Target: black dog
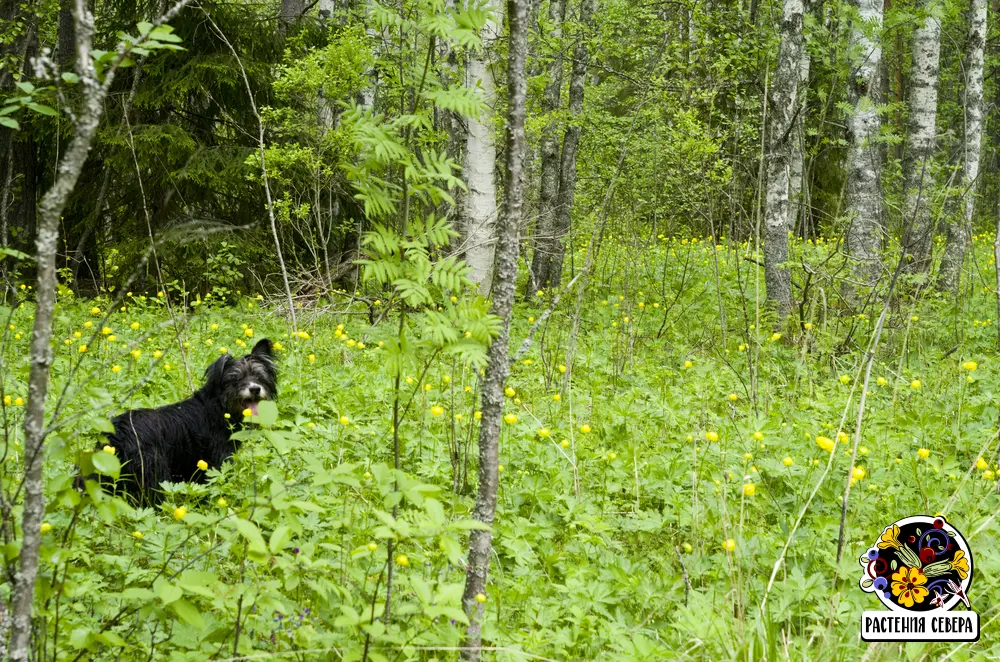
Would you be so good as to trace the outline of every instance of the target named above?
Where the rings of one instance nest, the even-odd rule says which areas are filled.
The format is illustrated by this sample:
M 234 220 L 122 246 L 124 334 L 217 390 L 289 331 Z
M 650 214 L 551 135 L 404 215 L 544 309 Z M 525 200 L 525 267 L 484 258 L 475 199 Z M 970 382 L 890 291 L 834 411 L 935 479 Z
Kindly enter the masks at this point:
M 237 360 L 226 353 L 207 368 L 205 385 L 184 401 L 155 409 L 138 409 L 125 412 L 112 420 L 115 431 L 106 436 L 122 465 L 121 478 L 118 484 L 127 494 L 140 501 L 156 504 L 160 496 L 156 491 L 161 482 L 204 481 L 204 472 L 197 467 L 202 459 L 209 467 L 217 469 L 235 452 L 238 442 L 230 439 L 232 432 L 241 430 L 244 410 L 249 409 L 256 415 L 259 401 L 275 399 L 277 395 L 277 370 L 271 340 L 261 339 L 250 353 Z

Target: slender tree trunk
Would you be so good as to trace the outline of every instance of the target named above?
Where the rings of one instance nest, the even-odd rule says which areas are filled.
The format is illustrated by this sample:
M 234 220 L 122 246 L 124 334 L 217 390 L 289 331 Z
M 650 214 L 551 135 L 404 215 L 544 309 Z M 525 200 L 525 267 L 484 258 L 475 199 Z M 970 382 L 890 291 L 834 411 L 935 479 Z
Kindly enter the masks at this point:
M 933 170 L 934 162 L 941 28 L 936 12 L 939 7 L 939 0 L 919 0 L 916 7 L 923 13 L 920 24 L 914 33 L 912 52 L 913 61 L 909 101 L 910 125 L 904 164 L 904 184 L 905 188 L 903 248 L 908 260 L 908 270 L 914 273 L 926 273 L 930 268 L 932 256 L 933 219 L 930 201 L 934 181 Z
M 983 99 L 984 53 L 987 22 L 987 0 L 972 0 L 968 20 L 968 49 L 965 67 L 965 137 L 962 186 L 964 198 L 963 217 L 948 225 L 946 246 L 940 269 L 938 284 L 940 289 L 955 292 L 959 289 L 961 272 L 970 240 L 977 196 L 983 126 Z
M 856 0 L 858 19 L 851 32 L 850 50 L 859 59 L 848 81 L 848 92 L 853 111 L 848 119 L 848 139 L 847 176 L 845 200 L 845 214 L 848 220 L 846 236 L 846 250 L 854 261 L 853 270 L 857 281 L 873 285 L 881 270 L 881 151 L 877 141 L 880 133 L 881 121 L 877 111 L 877 87 L 881 56 L 880 33 L 883 16 L 883 0 Z
M 73 0 L 59 0 L 57 50 L 58 62 L 61 68 L 69 68 L 72 64 L 75 54 L 75 36 L 74 21 L 72 13 Z
M 85 0 L 75 0 L 74 18 L 75 22 L 77 67 L 83 88 L 84 101 L 77 118 L 76 133 L 58 166 L 55 180 L 41 201 L 37 245 L 37 266 L 38 274 L 28 387 L 28 399 L 24 422 L 25 436 L 24 502 L 22 525 L 22 542 L 12 604 L 13 624 L 10 645 L 11 662 L 27 662 L 31 649 L 30 642 L 32 605 L 39 560 L 40 530 L 45 508 L 42 473 L 45 436 L 44 432 L 45 400 L 52 357 L 51 343 L 56 284 L 56 257 L 60 216 L 81 172 L 101 117 L 106 88 L 98 82 L 90 57 L 91 41 L 93 33 L 93 17 L 87 8 Z
M 465 197 L 464 222 L 464 239 L 466 260 L 470 270 L 470 277 L 479 287 L 482 294 L 488 294 L 492 283 L 496 238 L 494 229 L 497 211 L 495 172 L 496 160 L 496 147 L 492 127 L 493 108 L 496 104 L 495 82 L 489 59 L 499 29 L 493 20 L 488 20 L 483 30 L 483 49 L 470 56 L 467 70 L 468 86 L 479 86 L 484 97 L 487 109 L 482 117 L 468 119 L 465 168 L 468 192 Z
M 305 0 L 281 0 L 279 16 L 279 29 L 283 35 L 286 34 L 290 26 L 299 20 L 305 12 Z
M 504 395 L 504 386 L 509 370 L 508 351 L 511 315 L 515 293 L 519 239 L 524 197 L 523 164 L 526 147 L 525 123 L 526 97 L 527 24 L 529 0 L 508 0 L 507 9 L 509 30 L 508 81 L 508 112 L 505 151 L 505 168 L 503 218 L 499 224 L 496 281 L 491 312 L 502 319 L 501 331 L 489 348 L 486 371 L 482 389 L 482 416 L 479 440 L 479 488 L 473 512 L 473 518 L 491 528 L 494 522 L 498 490 L 498 446 Z M 466 660 L 478 660 L 480 655 L 483 607 L 477 596 L 485 593 L 489 567 L 492 533 L 491 529 L 471 531 L 463 607 L 470 620 L 465 636 L 465 647 L 461 657 Z
M 560 169 L 560 143 L 558 133 L 558 123 L 553 116 L 560 104 L 563 74 L 563 61 L 561 45 L 562 27 L 566 12 L 565 0 L 549 0 L 549 20 L 553 27 L 550 37 L 554 51 L 542 100 L 542 112 L 549 117 L 543 131 L 541 141 L 541 170 L 538 207 L 533 245 L 534 245 L 527 296 L 532 297 L 540 286 L 548 282 L 552 253 L 556 208 L 559 191 Z
M 788 235 L 790 230 L 789 187 L 790 153 L 793 123 L 798 109 L 797 98 L 799 71 L 803 48 L 803 30 L 804 8 L 802 0 L 783 0 L 781 24 L 781 39 L 777 66 L 770 88 L 767 122 L 766 187 L 764 222 L 764 242 L 765 282 L 767 298 L 782 317 L 788 316 L 792 306 L 790 272 L 787 263 L 789 258 Z
M 566 238 L 571 228 L 577 171 L 577 154 L 582 131 L 582 120 L 587 70 L 589 62 L 588 34 L 593 14 L 596 10 L 597 0 L 581 0 L 580 10 L 569 92 L 568 108 L 569 112 L 569 121 L 564 138 L 560 173 L 559 194 L 557 202 L 553 238 L 551 246 L 551 261 L 547 286 L 554 289 L 560 287 L 566 246 Z
M 790 152 L 789 181 L 790 226 L 794 228 L 797 218 L 805 230 L 808 211 L 806 207 L 808 186 L 804 179 L 806 173 L 804 169 L 806 147 L 805 122 L 808 100 L 808 87 L 811 63 L 811 58 L 803 39 L 803 44 L 798 71 L 798 108 L 791 139 L 792 143 Z M 809 4 L 807 1 L 804 5 L 804 13 L 809 11 Z

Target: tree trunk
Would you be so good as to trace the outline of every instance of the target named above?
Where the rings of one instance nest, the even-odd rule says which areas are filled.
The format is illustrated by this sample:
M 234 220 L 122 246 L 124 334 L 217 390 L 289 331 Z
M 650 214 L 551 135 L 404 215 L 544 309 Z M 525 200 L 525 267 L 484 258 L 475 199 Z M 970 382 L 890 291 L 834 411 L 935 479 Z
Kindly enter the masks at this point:
M 780 44 L 777 67 L 771 84 L 767 114 L 766 194 L 764 218 L 764 243 L 765 281 L 767 298 L 782 317 L 788 316 L 792 306 L 790 273 L 787 264 L 789 258 L 788 235 L 790 228 L 789 185 L 790 153 L 793 123 L 798 109 L 797 98 L 799 71 L 803 48 L 803 30 L 804 8 L 802 0 L 783 0 Z
M 538 208 L 534 239 L 534 247 L 527 296 L 532 297 L 540 286 L 548 282 L 551 262 L 557 198 L 559 193 L 560 167 L 560 147 L 558 133 L 558 123 L 553 116 L 560 103 L 563 74 L 563 61 L 561 44 L 562 28 L 566 12 L 565 0 L 549 0 L 549 20 L 554 27 L 550 36 L 555 53 L 552 58 L 541 104 L 542 113 L 549 118 L 541 137 L 541 170 Z
M 526 97 L 527 24 L 529 0 L 508 0 L 507 7 L 509 29 L 508 82 L 508 112 L 505 151 L 505 168 L 503 216 L 498 228 L 497 265 L 492 312 L 502 319 L 501 331 L 489 348 L 485 376 L 482 389 L 482 416 L 479 440 L 479 488 L 473 512 L 473 518 L 491 528 L 494 522 L 498 490 L 498 446 L 504 395 L 504 386 L 509 370 L 508 350 L 510 330 L 510 320 L 515 294 L 519 240 L 524 195 L 522 170 L 526 145 L 525 125 Z M 478 660 L 480 655 L 483 607 L 477 596 L 485 593 L 489 567 L 492 533 L 490 529 L 471 531 L 463 607 L 470 620 L 466 633 L 462 658 L 466 660 Z
M 932 192 L 935 139 L 941 27 L 935 11 L 938 7 L 938 0 L 920 0 L 917 4 L 922 16 L 913 38 L 913 61 L 909 101 L 910 125 L 904 164 L 905 199 L 903 213 L 904 233 L 903 248 L 908 260 L 908 270 L 915 274 L 929 271 L 932 257 L 932 241 L 934 226 L 929 200 Z
M 807 219 L 807 210 L 806 206 L 808 186 L 804 179 L 806 173 L 804 169 L 806 147 L 805 120 L 807 108 L 807 95 L 811 61 L 810 54 L 803 44 L 798 72 L 798 108 L 791 137 L 792 143 L 790 152 L 789 181 L 790 226 L 794 226 L 797 218 L 805 231 Z M 809 10 L 806 5 L 804 12 Z
M 853 271 L 857 281 L 873 285 L 879 276 L 881 261 L 881 152 L 877 140 L 880 133 L 881 121 L 876 109 L 878 77 L 881 59 L 880 34 L 883 16 L 883 0 L 857 0 L 858 22 L 853 27 L 850 38 L 850 50 L 859 60 L 848 81 L 848 92 L 853 111 L 848 120 L 848 140 L 847 175 L 845 199 L 845 214 L 848 220 L 846 236 L 846 250 L 854 262 Z
M 466 260 L 470 270 L 470 277 L 479 287 L 481 293 L 488 294 L 492 283 L 496 238 L 494 233 L 497 211 L 495 174 L 496 156 L 495 138 L 492 131 L 492 119 L 496 102 L 495 82 L 488 58 L 497 35 L 498 27 L 494 20 L 488 20 L 483 30 L 483 48 L 470 56 L 467 71 L 467 84 L 471 87 L 478 86 L 483 94 L 487 108 L 482 117 L 469 118 L 466 145 L 465 173 L 468 190 L 465 200 L 463 231 Z
M 958 293 L 960 282 L 960 275 L 970 240 L 977 196 L 983 126 L 983 99 L 984 53 L 987 18 L 987 0 L 972 0 L 968 20 L 968 48 L 965 70 L 966 74 L 965 95 L 965 137 L 962 186 L 964 198 L 962 218 L 948 225 L 946 246 L 940 269 L 938 284 L 940 289 Z
M 279 29 L 283 35 L 287 33 L 289 27 L 301 18 L 305 10 L 305 0 L 281 0 L 279 19 Z
M 64 69 L 68 68 L 72 65 L 75 53 L 75 36 L 74 21 L 72 11 L 73 0 L 59 0 L 57 47 L 57 60 L 60 67 Z
M 551 247 L 551 259 L 548 282 L 541 285 L 554 289 L 560 286 L 566 246 L 566 237 L 571 229 L 577 171 L 577 153 L 582 131 L 581 126 L 584 102 L 585 86 L 589 57 L 588 31 L 596 8 L 597 0 L 582 0 L 581 4 L 570 84 L 568 105 L 569 115 L 568 125 L 565 133 L 561 158 L 559 193 L 557 202 L 553 237 Z

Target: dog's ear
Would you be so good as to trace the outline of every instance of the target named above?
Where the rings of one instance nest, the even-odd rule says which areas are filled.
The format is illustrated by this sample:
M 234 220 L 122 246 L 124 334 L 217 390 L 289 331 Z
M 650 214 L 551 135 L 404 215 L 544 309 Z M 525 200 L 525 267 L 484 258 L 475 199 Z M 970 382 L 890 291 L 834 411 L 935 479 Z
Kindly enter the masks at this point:
M 229 354 L 225 354 L 210 365 L 205 372 L 205 381 L 204 390 L 213 393 L 221 392 L 224 378 L 224 374 L 227 368 L 234 359 Z
M 272 340 L 265 338 L 257 342 L 252 350 L 251 354 L 260 357 L 266 358 L 273 361 L 276 357 L 274 355 L 274 350 Z

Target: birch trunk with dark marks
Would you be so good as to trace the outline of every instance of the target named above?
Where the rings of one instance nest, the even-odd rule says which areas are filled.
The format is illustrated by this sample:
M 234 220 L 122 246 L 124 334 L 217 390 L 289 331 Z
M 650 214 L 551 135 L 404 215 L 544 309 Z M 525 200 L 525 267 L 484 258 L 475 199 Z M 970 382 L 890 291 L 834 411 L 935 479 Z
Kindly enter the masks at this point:
M 538 206 L 533 245 L 534 250 L 530 270 L 527 297 L 533 297 L 538 289 L 548 282 L 551 262 L 557 197 L 559 193 L 560 167 L 560 142 L 558 134 L 558 123 L 554 116 L 560 104 L 563 75 L 563 61 L 561 45 L 562 28 L 566 12 L 566 2 L 562 0 L 550 0 L 548 15 L 552 30 L 548 37 L 552 42 L 551 47 L 554 51 L 549 67 L 548 76 L 541 103 L 542 111 L 548 119 L 542 133 L 540 149 L 541 155 L 541 167 Z
M 77 116 L 76 133 L 59 163 L 54 183 L 41 200 L 37 238 L 37 278 L 36 305 L 32 335 L 27 404 L 24 423 L 25 435 L 24 501 L 22 525 L 22 542 L 12 604 L 12 627 L 10 645 L 10 661 L 27 662 L 31 649 L 30 643 L 32 606 L 39 561 L 40 531 L 45 509 L 42 472 L 45 436 L 44 431 L 45 401 L 52 358 L 51 342 L 56 286 L 56 256 L 60 216 L 82 170 L 98 127 L 107 88 L 99 83 L 91 61 L 90 52 L 93 29 L 93 19 L 84 0 L 75 0 L 74 12 L 77 68 L 83 89 L 83 104 Z
M 45 451 L 45 402 L 52 359 L 51 345 L 57 281 L 56 260 L 61 215 L 82 171 L 102 116 L 105 100 L 122 57 L 105 70 L 103 82 L 98 79 L 91 57 L 94 21 L 86 0 L 75 0 L 73 9 L 77 73 L 80 79 L 82 98 L 76 113 L 75 134 L 57 165 L 54 181 L 41 200 L 36 245 L 37 278 L 35 311 L 29 360 L 28 397 L 25 411 L 24 500 L 21 526 L 22 539 L 11 604 L 12 627 L 9 648 L 10 662 L 26 662 L 31 658 L 32 607 L 39 562 L 41 527 L 45 510 L 43 486 L 43 467 Z M 157 20 L 159 24 L 173 16 L 187 3 L 183 0 Z
M 977 195 L 983 128 L 983 102 L 984 52 L 987 21 L 987 0 L 972 0 L 969 10 L 967 54 L 965 66 L 965 134 L 962 189 L 963 199 L 963 213 L 960 219 L 948 225 L 946 246 L 942 260 L 937 283 L 940 289 L 957 293 L 960 285 L 960 275 L 970 241 Z
M 807 218 L 808 186 L 804 180 L 805 174 L 805 156 L 806 148 L 805 121 L 808 99 L 808 85 L 810 73 L 811 59 L 803 36 L 803 46 L 799 63 L 797 95 L 798 107 L 791 138 L 792 142 L 790 151 L 789 180 L 790 227 L 794 226 L 797 219 L 805 229 Z M 804 2 L 804 14 L 809 11 L 809 2 Z
M 498 227 L 497 264 L 492 310 L 502 321 L 500 332 L 489 348 L 484 382 L 482 389 L 482 416 L 479 440 L 479 487 L 472 516 L 487 527 L 493 527 L 498 491 L 498 447 L 504 396 L 504 384 L 509 372 L 509 351 L 510 321 L 516 286 L 519 239 L 524 197 L 523 164 L 526 147 L 525 121 L 527 85 L 525 71 L 527 56 L 527 26 L 530 0 L 507 0 L 507 10 L 509 30 L 508 81 L 508 111 L 505 150 L 505 167 L 503 215 Z M 492 530 L 487 528 L 471 531 L 463 603 L 464 609 L 470 620 L 465 636 L 462 658 L 466 660 L 478 660 L 480 656 L 483 606 L 476 598 L 480 593 L 485 594 L 491 552 Z
M 287 34 L 289 28 L 302 17 L 305 10 L 305 0 L 281 0 L 279 15 L 279 30 L 282 35 Z
M 789 254 L 788 234 L 790 230 L 789 177 L 793 123 L 798 109 L 797 96 L 800 66 L 803 48 L 803 30 L 804 8 L 802 0 L 783 0 L 780 34 L 781 39 L 776 70 L 770 85 L 767 113 L 766 193 L 764 216 L 764 252 L 766 294 L 768 301 L 784 319 L 792 308 L 790 271 L 787 265 Z
M 914 32 L 912 51 L 913 62 L 910 83 L 909 108 L 909 132 L 904 163 L 905 201 L 903 211 L 904 234 L 903 247 L 907 260 L 907 269 L 912 273 L 926 273 L 931 265 L 934 224 L 930 203 L 933 190 L 933 178 L 938 87 L 941 27 L 937 12 L 940 8 L 937 0 L 919 0 L 916 5 L 920 15 L 918 28 Z
M 487 109 L 482 116 L 468 119 L 468 129 L 465 152 L 465 174 L 468 191 L 465 197 L 463 220 L 463 233 L 466 261 L 470 269 L 470 277 L 479 287 L 481 294 L 489 294 L 492 282 L 496 243 L 495 229 L 497 210 L 495 172 L 496 160 L 496 144 L 492 128 L 494 108 L 497 102 L 494 78 L 489 59 L 498 31 L 498 24 L 490 18 L 482 30 L 482 49 L 470 56 L 467 68 L 467 86 L 480 88 Z
M 597 4 L 597 0 L 581 0 L 580 10 L 569 90 L 568 108 L 569 112 L 568 125 L 565 133 L 561 158 L 559 192 L 557 201 L 553 236 L 551 246 L 551 259 L 548 282 L 540 285 L 553 289 L 558 288 L 561 283 L 567 236 L 571 229 L 577 171 L 577 158 L 579 143 L 581 138 L 586 76 L 589 62 L 589 52 L 588 33 Z
M 881 270 L 882 227 L 881 222 L 881 150 L 877 141 L 880 133 L 881 121 L 876 108 L 881 57 L 880 33 L 883 19 L 883 0 L 856 0 L 857 22 L 853 25 L 850 40 L 850 51 L 856 59 L 852 73 L 848 81 L 848 96 L 853 109 L 848 119 L 848 140 L 847 173 L 845 197 L 845 215 L 848 220 L 846 235 L 846 250 L 853 262 L 853 273 L 858 282 L 870 285 L 875 283 Z

